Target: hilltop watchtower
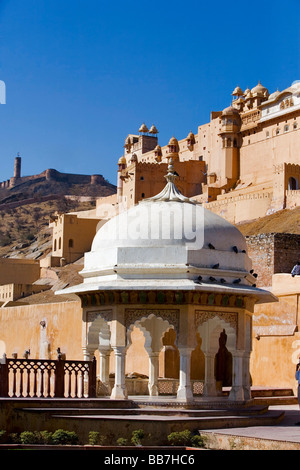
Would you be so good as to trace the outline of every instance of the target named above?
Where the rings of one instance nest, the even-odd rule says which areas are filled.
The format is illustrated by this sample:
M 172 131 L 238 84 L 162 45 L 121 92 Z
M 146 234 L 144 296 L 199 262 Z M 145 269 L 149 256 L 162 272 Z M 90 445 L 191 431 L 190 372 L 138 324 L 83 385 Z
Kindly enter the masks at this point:
M 21 158 L 18 152 L 18 156 L 15 158 L 14 173 L 14 178 L 20 178 L 21 176 Z

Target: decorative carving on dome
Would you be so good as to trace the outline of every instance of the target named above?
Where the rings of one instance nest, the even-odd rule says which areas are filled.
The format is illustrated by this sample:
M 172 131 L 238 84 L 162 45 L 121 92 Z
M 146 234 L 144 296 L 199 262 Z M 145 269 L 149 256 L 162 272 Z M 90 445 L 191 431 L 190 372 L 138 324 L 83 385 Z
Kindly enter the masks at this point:
M 157 145 L 154 150 L 155 159 L 158 163 L 159 162 L 162 160 L 162 153 L 161 146 L 159 145 Z
M 194 204 L 196 203 L 183 195 L 177 188 L 175 184 L 175 181 L 178 177 L 174 170 L 173 161 L 171 157 L 168 165 L 168 172 L 166 176 L 167 184 L 163 190 L 158 194 L 148 199 L 143 200 L 146 201 L 153 201 L 153 202 L 157 201 L 161 202 L 162 201 L 171 201 L 184 202 Z
M 232 96 L 238 96 L 236 97 L 243 96 L 244 93 L 243 93 L 242 89 L 238 86 L 237 86 L 232 93 Z
M 145 124 L 144 122 L 139 129 L 139 133 L 140 133 L 144 134 L 149 132 L 148 128 Z
M 158 134 L 158 131 L 155 125 L 152 125 L 149 131 L 149 134 L 154 134 L 154 135 Z
M 195 137 L 192 131 L 191 131 L 187 137 L 187 148 L 188 146 L 189 150 L 193 150 L 193 149 L 195 142 Z
M 126 159 L 123 155 L 122 157 L 120 157 L 118 161 L 118 165 L 126 165 L 127 161 L 126 163 Z
M 179 147 L 177 139 L 173 136 L 170 140 L 168 144 L 168 147 L 167 158 L 173 158 L 176 160 L 180 159 L 179 158 L 178 151 L 179 153 Z

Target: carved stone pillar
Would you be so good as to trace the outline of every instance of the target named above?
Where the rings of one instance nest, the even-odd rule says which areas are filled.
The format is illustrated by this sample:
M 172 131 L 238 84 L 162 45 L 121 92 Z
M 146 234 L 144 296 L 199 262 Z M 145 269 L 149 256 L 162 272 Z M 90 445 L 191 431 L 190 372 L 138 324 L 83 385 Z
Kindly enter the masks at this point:
M 246 400 L 243 380 L 245 376 L 244 371 L 244 351 L 240 350 L 235 350 L 237 351 L 233 351 L 233 368 L 232 387 L 229 395 L 229 399 L 236 401 L 242 401 Z
M 100 364 L 100 378 L 102 393 L 107 394 L 107 395 L 111 393 L 111 389 L 109 381 L 109 366 L 110 354 L 111 350 L 100 350 L 99 348 Z
M 203 395 L 206 396 L 216 396 L 217 394 L 215 375 L 215 353 L 213 352 L 205 352 L 205 378 Z
M 95 349 L 86 347 L 83 347 L 85 348 L 81 348 L 83 349 L 83 354 L 85 362 L 86 361 L 91 361 L 93 360 L 93 356 L 94 356 Z
M 193 394 L 191 386 L 190 375 L 190 368 L 191 356 L 192 348 L 179 348 L 180 356 L 180 367 L 179 382 L 179 386 L 177 392 L 177 398 L 184 401 L 193 401 Z
M 148 385 L 149 393 L 150 396 L 158 396 L 159 394 L 158 385 L 159 363 L 159 352 L 149 352 L 149 381 Z
M 125 380 L 125 358 L 126 348 L 121 346 L 114 346 L 113 348 L 115 355 L 115 383 L 111 394 L 111 398 L 116 399 L 127 399 L 127 394 Z
M 243 362 L 243 384 L 244 396 L 245 400 L 250 400 L 251 398 L 251 392 L 250 373 L 250 352 L 245 352 Z

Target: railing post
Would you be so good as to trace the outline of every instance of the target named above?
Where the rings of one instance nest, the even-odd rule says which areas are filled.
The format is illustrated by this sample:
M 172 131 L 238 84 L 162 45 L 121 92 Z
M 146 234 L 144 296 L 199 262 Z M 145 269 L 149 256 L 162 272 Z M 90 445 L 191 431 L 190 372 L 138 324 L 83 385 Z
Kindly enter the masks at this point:
M 95 398 L 96 396 L 96 359 L 94 355 L 93 360 L 94 361 L 91 361 L 89 365 L 88 380 L 88 397 L 91 398 Z
M 0 363 L 0 396 L 3 397 L 8 397 L 8 391 L 9 393 L 8 386 L 8 366 L 6 358 L 6 356 L 4 353 L 3 358 Z
M 54 394 L 55 398 L 64 398 L 64 362 L 66 362 L 62 360 L 60 356 L 59 356 L 56 362 L 55 375 L 55 390 Z

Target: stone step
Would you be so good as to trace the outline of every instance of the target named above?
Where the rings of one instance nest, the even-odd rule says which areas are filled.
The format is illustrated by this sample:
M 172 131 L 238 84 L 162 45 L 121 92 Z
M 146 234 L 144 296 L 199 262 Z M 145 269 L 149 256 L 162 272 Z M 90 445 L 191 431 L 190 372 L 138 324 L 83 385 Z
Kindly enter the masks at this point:
M 252 387 L 251 390 L 251 394 L 252 398 L 261 397 L 289 397 L 294 395 L 293 390 L 289 388 L 280 388 L 256 387 Z
M 262 387 L 254 386 L 256 387 L 251 387 L 251 396 L 252 398 L 261 397 L 285 397 L 283 396 L 289 397 L 294 396 L 293 390 L 291 388 L 269 387 Z M 230 387 L 223 387 L 222 392 L 223 396 L 228 396 L 231 389 Z
M 155 416 L 147 415 L 81 415 L 59 414 L 51 416 L 51 419 L 56 420 L 72 422 L 80 421 L 82 423 L 92 422 L 94 423 L 98 422 L 105 427 L 107 423 L 119 423 L 120 427 L 124 426 L 127 423 L 136 426 L 144 427 L 145 425 L 158 426 L 165 424 L 169 426 L 180 425 L 181 429 L 191 428 L 200 430 L 234 428 L 256 426 L 270 426 L 280 423 L 284 416 L 284 412 L 269 411 L 265 413 L 256 415 L 232 415 L 222 414 L 218 416 L 189 417 L 179 416 L 153 415 Z
M 93 399 L 87 398 L 80 399 L 82 398 L 0 398 L 0 406 L 6 406 L 6 403 L 15 408 L 20 408 L 24 407 L 29 408 L 33 408 L 37 407 L 42 408 L 55 408 L 59 407 L 70 408 L 74 408 L 74 407 L 82 409 L 89 408 L 120 408 L 124 409 L 133 408 L 137 405 L 130 399 L 126 400 L 116 400 L 108 398 L 97 398 Z
M 43 407 L 26 407 L 18 408 L 18 413 L 21 411 L 29 413 L 46 413 L 50 415 L 57 415 L 96 416 L 133 416 L 160 416 L 179 417 L 194 418 L 198 417 L 229 416 L 235 415 L 240 416 L 244 415 L 247 416 L 264 414 L 268 411 L 268 407 L 263 405 L 264 406 L 241 407 L 237 409 L 232 408 L 226 409 L 197 409 L 183 410 L 176 408 L 173 409 L 169 408 L 148 407 L 142 408 L 130 408 L 126 409 L 122 408 L 89 408 L 53 407 L 49 408 Z
M 265 405 L 269 406 L 282 405 L 297 405 L 298 403 L 298 398 L 293 395 L 291 396 L 275 396 L 267 397 L 269 396 L 263 397 L 255 397 L 252 401 L 257 405 Z
M 110 436 L 115 442 L 118 437 L 128 437 L 135 429 L 143 429 L 146 435 L 151 435 L 153 439 L 153 445 L 167 444 L 167 437 L 171 432 L 188 429 L 192 431 L 203 429 L 219 429 L 258 426 L 270 426 L 275 425 L 283 419 L 285 412 L 269 410 L 267 406 L 243 406 L 231 404 L 215 407 L 211 404 L 211 408 L 201 409 L 187 409 L 179 408 L 177 402 L 172 409 L 169 402 L 169 407 L 147 407 L 140 407 L 134 402 L 131 408 L 120 408 L 110 400 L 101 408 L 101 401 L 93 401 L 93 406 L 88 407 L 86 402 L 83 407 L 71 400 L 69 406 L 63 406 L 65 401 L 59 400 L 59 406 L 55 406 L 55 399 L 52 405 L 47 407 L 46 401 L 40 407 L 36 402 L 34 407 L 29 405 L 30 399 L 26 402 L 10 409 L 9 418 L 2 427 L 12 433 L 14 429 L 39 430 L 45 430 L 54 431 L 58 429 L 65 429 L 77 431 L 82 442 L 88 442 L 89 431 L 96 431 L 106 436 Z M 43 400 L 39 400 L 40 405 Z

